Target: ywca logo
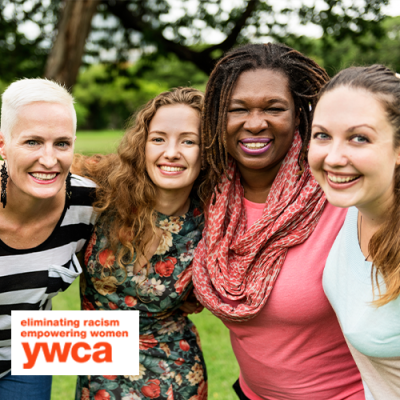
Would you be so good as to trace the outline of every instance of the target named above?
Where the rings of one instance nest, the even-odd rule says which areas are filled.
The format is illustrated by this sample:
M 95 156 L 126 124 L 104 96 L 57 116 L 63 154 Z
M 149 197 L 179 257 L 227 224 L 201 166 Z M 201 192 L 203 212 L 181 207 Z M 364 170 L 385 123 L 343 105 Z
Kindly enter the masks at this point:
M 28 361 L 22 365 L 24 369 L 31 369 L 35 364 L 39 354 L 42 350 L 45 361 L 48 363 L 53 363 L 56 358 L 60 362 L 67 362 L 69 356 L 75 361 L 79 363 L 85 363 L 92 359 L 95 363 L 112 362 L 112 347 L 110 343 L 104 342 L 96 343 L 93 347 L 93 355 L 90 353 L 86 353 L 92 351 L 91 346 L 85 342 L 79 342 L 74 344 L 70 342 L 65 343 L 63 349 L 61 343 L 57 342 L 52 343 L 50 349 L 48 343 L 43 342 L 39 343 L 40 342 L 35 343 L 32 350 L 28 342 L 23 342 L 22 345 L 24 349 L 26 357 Z M 81 349 L 86 352 L 82 355 L 78 354 Z
M 139 371 L 139 311 L 12 311 L 12 343 L 11 350 L 12 374 L 27 375 L 137 375 Z

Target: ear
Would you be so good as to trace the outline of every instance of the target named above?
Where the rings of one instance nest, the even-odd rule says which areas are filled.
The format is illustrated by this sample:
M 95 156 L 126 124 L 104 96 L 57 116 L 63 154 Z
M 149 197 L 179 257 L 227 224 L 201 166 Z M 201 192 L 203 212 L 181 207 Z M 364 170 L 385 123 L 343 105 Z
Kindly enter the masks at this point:
M 6 157 L 5 140 L 4 135 L 1 131 L 0 134 L 0 154 L 4 161 L 5 159 L 6 161 Z

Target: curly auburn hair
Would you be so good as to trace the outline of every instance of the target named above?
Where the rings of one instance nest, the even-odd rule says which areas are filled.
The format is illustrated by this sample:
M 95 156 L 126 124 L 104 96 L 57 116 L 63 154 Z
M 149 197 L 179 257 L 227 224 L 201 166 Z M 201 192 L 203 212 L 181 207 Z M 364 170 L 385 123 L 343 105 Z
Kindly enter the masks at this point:
M 97 183 L 96 198 L 93 209 L 100 214 L 100 221 L 108 241 L 108 247 L 115 252 L 117 263 L 123 268 L 133 261 L 135 253 L 137 258 L 145 255 L 145 250 L 152 236 L 148 234 L 149 225 L 155 233 L 155 222 L 156 187 L 150 178 L 146 170 L 146 163 L 145 148 L 150 123 L 157 111 L 161 106 L 180 104 L 189 106 L 201 114 L 203 105 L 204 95 L 197 89 L 185 87 L 180 87 L 173 90 L 161 93 L 150 101 L 138 112 L 130 118 L 126 131 L 119 145 L 117 154 L 97 155 L 90 157 L 76 155 L 73 166 L 74 173 L 91 178 Z M 192 193 L 196 191 L 205 173 L 201 173 L 193 185 Z
M 215 189 L 223 174 L 226 174 L 228 165 L 228 155 L 226 143 L 227 112 L 234 87 L 239 77 L 243 72 L 251 70 L 264 69 L 276 70 L 282 72 L 288 79 L 290 91 L 300 118 L 299 132 L 303 143 L 299 158 L 299 165 L 302 172 L 305 158 L 311 133 L 311 123 L 317 96 L 321 88 L 329 79 L 325 70 L 312 60 L 294 49 L 282 44 L 266 43 L 268 44 L 249 44 L 234 49 L 219 60 L 211 74 L 206 88 L 204 108 L 202 118 L 202 162 L 207 161 L 210 167 L 207 178 L 201 188 L 202 198 L 207 197 L 210 187 Z

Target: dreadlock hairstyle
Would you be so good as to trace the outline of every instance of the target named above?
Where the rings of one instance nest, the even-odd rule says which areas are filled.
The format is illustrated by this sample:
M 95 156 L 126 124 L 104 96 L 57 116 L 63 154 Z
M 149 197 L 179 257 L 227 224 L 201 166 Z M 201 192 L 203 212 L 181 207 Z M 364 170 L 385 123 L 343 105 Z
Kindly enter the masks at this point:
M 202 118 L 202 135 L 201 142 L 203 167 L 206 164 L 209 168 L 206 181 L 201 185 L 200 191 L 203 200 L 208 200 L 211 195 L 210 189 L 216 188 L 223 174 L 227 174 L 228 160 L 226 141 L 227 113 L 232 93 L 239 76 L 244 72 L 249 70 L 266 69 L 281 71 L 288 79 L 289 86 L 295 105 L 300 117 L 299 132 L 303 143 L 298 162 L 302 172 L 310 137 L 312 117 L 317 95 L 322 86 L 327 82 L 329 78 L 325 70 L 312 60 L 295 50 L 282 44 L 266 43 L 268 44 L 249 44 L 234 49 L 225 55 L 216 65 L 210 76 L 206 89 L 205 102 Z
M 73 165 L 73 172 L 94 179 L 98 186 L 96 193 L 97 200 L 94 205 L 94 210 L 100 214 L 100 220 L 108 242 L 106 246 L 114 252 L 119 266 L 124 269 L 134 258 L 144 256 L 146 248 L 152 236 L 149 231 L 149 227 L 155 232 L 156 223 L 155 219 L 156 187 L 150 178 L 146 170 L 146 163 L 145 148 L 150 123 L 157 111 L 161 106 L 180 104 L 189 106 L 201 114 L 204 96 L 202 92 L 193 88 L 180 87 L 171 91 L 163 92 L 151 100 L 135 115 L 130 119 L 126 132 L 119 145 L 117 154 L 97 155 L 90 157 L 76 156 Z M 198 190 L 199 182 L 203 179 L 201 173 L 194 184 L 192 192 Z
M 368 250 L 375 268 L 371 270 L 371 278 L 376 284 L 380 295 L 378 299 L 373 302 L 375 306 L 379 307 L 397 298 L 400 294 L 400 238 L 399 234 L 400 228 L 400 166 L 396 166 L 394 173 L 394 200 L 392 206 L 388 211 L 386 220 L 370 240 Z M 341 71 L 322 89 L 319 95 L 319 100 L 326 93 L 340 87 L 347 87 L 368 92 L 382 104 L 387 118 L 393 129 L 393 143 L 394 149 L 398 149 L 400 145 L 400 76 L 385 66 L 376 64 L 368 67 L 352 67 Z M 381 274 L 386 286 L 385 294 L 381 294 L 378 278 Z

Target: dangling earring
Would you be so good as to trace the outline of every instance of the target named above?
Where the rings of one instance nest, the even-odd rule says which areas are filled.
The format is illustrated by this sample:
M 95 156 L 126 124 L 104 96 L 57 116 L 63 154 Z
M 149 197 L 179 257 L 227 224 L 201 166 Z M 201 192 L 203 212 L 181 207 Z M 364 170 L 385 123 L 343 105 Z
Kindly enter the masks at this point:
M 5 161 L 4 161 L 0 171 L 1 179 L 1 198 L 0 200 L 3 205 L 3 208 L 5 208 L 7 201 L 7 191 L 6 193 L 7 182 L 9 175 L 8 175 Z
M 69 172 L 66 179 L 66 205 L 68 210 L 70 206 L 70 201 L 72 197 L 71 182 L 71 173 Z

